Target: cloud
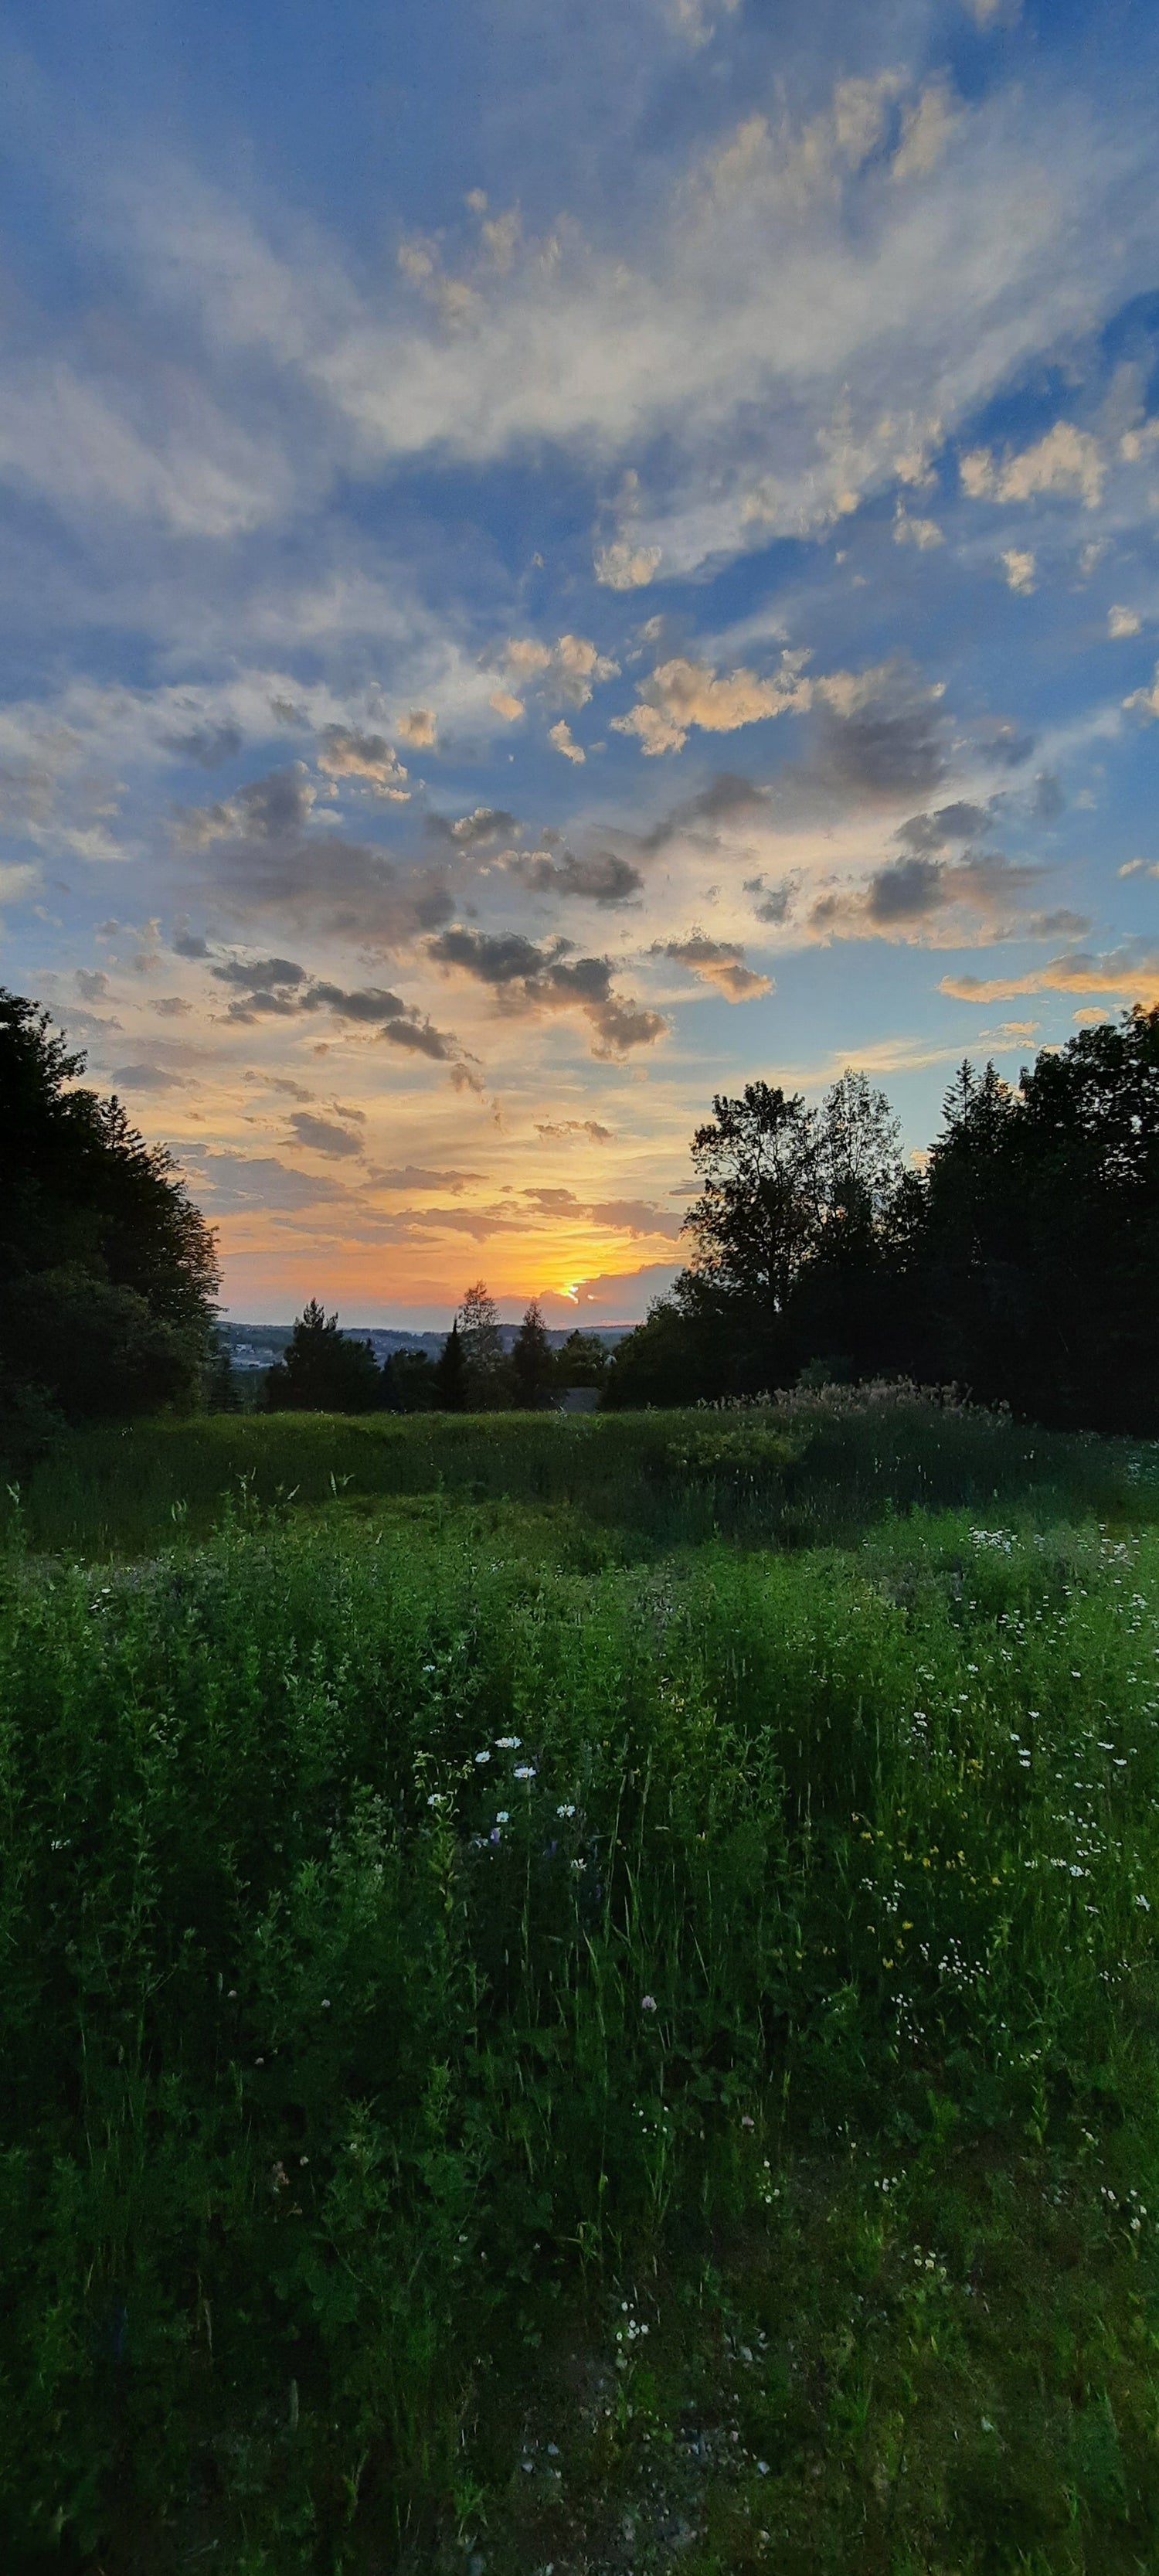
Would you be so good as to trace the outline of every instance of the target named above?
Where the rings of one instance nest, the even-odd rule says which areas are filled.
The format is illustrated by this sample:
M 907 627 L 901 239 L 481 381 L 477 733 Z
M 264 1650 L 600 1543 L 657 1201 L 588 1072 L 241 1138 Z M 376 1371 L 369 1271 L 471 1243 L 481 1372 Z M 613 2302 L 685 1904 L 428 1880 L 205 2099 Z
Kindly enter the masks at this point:
M 526 711 L 523 701 L 511 693 L 500 689 L 492 693 L 489 700 L 489 705 L 505 722 L 516 722 L 522 718 Z
M 1114 640 L 1132 637 L 1141 632 L 1142 622 L 1140 614 L 1131 607 L 1123 605 L 1112 605 L 1108 612 L 1108 636 Z
M 148 1061 L 127 1064 L 115 1069 L 112 1076 L 113 1082 L 126 1088 L 153 1091 L 187 1087 L 185 1078 L 172 1070 Z
M 895 514 L 893 533 L 895 543 L 910 543 L 925 552 L 943 543 L 943 529 L 932 519 L 910 516 L 899 498 Z
M 515 815 L 506 810 L 480 806 L 453 821 L 435 812 L 427 817 L 427 827 L 433 836 L 447 841 L 466 853 L 506 839 L 517 838 L 521 827 Z
M 326 1157 L 336 1159 L 361 1156 L 363 1150 L 362 1139 L 347 1128 L 305 1111 L 297 1111 L 289 1118 L 294 1140 L 299 1144 Z
M 585 1136 L 591 1143 L 600 1144 L 614 1142 L 614 1131 L 594 1119 L 585 1120 L 568 1119 L 557 1122 L 542 1122 L 537 1125 L 536 1132 L 544 1141 L 566 1141 L 579 1136 Z
M 975 915 L 990 937 L 1059 935 L 1063 921 L 1018 914 L 1017 897 L 1041 881 L 1041 870 L 1008 861 L 1001 853 L 970 850 L 957 863 L 918 853 L 886 862 L 860 886 L 845 885 L 816 896 L 807 916 L 811 932 L 822 938 L 881 938 L 943 945 L 961 940 L 961 911 Z
M 630 538 L 619 538 L 600 549 L 594 559 L 594 575 L 599 584 L 620 593 L 643 587 L 651 583 L 662 559 L 662 548 L 658 545 L 635 545 Z
M 104 999 L 108 996 L 110 988 L 108 977 L 102 970 L 76 970 L 73 981 L 83 1001 L 95 1001 Z
M 1159 718 L 1159 664 L 1157 662 L 1153 684 L 1149 689 L 1141 687 L 1122 701 L 1125 710 L 1135 712 L 1145 719 Z
M 754 912 L 758 920 L 778 927 L 783 926 L 790 916 L 801 881 L 798 875 L 788 876 L 771 886 L 762 875 L 744 881 L 744 891 L 754 898 Z
M 521 687 L 540 686 L 549 703 L 566 705 L 578 710 L 590 702 L 595 687 L 619 675 L 620 665 L 610 657 L 601 655 L 592 641 L 567 632 L 552 646 L 533 639 L 508 639 L 504 656 L 508 675 Z
M 639 703 L 626 715 L 612 719 L 612 729 L 638 738 L 645 757 L 682 750 L 693 725 L 707 731 L 725 732 L 792 711 L 800 712 L 810 707 L 817 684 L 800 677 L 805 655 L 784 652 L 779 672 L 764 680 L 745 667 L 720 676 L 707 664 L 680 657 L 658 666 L 639 692 Z
M 683 939 L 655 944 L 653 951 L 683 965 L 700 980 L 713 986 L 730 1002 L 737 1003 L 768 994 L 774 989 L 772 979 L 751 969 L 744 963 L 744 949 L 735 943 L 715 941 L 697 932 Z
M 1023 596 L 1032 595 L 1036 587 L 1036 555 L 1031 551 L 1016 549 L 1007 549 L 1002 553 L 1001 560 L 1005 569 L 1007 584 L 1012 591 Z
M 261 1017 L 290 1017 L 324 1011 L 353 1024 L 370 1027 L 386 1042 L 449 1064 L 461 1064 L 463 1052 L 453 1036 L 438 1029 L 392 991 L 375 987 L 348 989 L 329 980 L 313 979 L 298 962 L 279 958 L 252 961 L 228 957 L 210 969 L 215 979 L 236 988 L 226 1016 L 229 1021 L 245 1025 Z
M 586 1213 L 591 1221 L 642 1237 L 659 1236 L 676 1240 L 682 1229 L 681 1219 L 665 1211 L 652 1202 L 635 1199 L 611 1199 L 590 1205 Z
M 238 915 L 281 916 L 295 928 L 394 947 L 449 918 L 455 905 L 448 888 L 424 870 L 406 876 L 381 848 L 351 840 L 331 827 L 322 835 L 310 830 L 318 793 L 302 762 L 251 781 L 235 796 L 217 804 L 181 811 L 174 826 L 180 848 L 192 853 L 215 852 L 215 891 L 227 909 Z M 177 948 L 180 954 L 206 954 L 203 946 Z
M 1074 950 L 1058 956 L 1042 968 L 1017 977 L 988 979 L 967 975 L 944 978 L 938 988 L 952 998 L 968 1002 L 999 1001 L 1048 990 L 1118 994 L 1130 1001 L 1138 1000 L 1151 1008 L 1159 999 L 1159 951 L 1127 943 L 1116 950 L 1099 955 Z
M 243 745 L 243 735 L 236 723 L 222 722 L 193 728 L 184 734 L 176 733 L 164 737 L 167 747 L 185 759 L 209 771 L 216 769 L 238 755 Z
M 391 745 L 380 735 L 362 733 L 333 723 L 322 730 L 317 766 L 329 777 L 351 777 L 365 781 L 377 794 L 397 802 L 409 801 L 408 774 Z
M 963 492 L 972 499 L 990 498 L 1002 503 L 1025 502 L 1040 496 L 1080 498 L 1089 509 L 1099 506 L 1107 469 L 1096 437 L 1070 423 L 1060 421 L 1042 438 L 1018 454 L 1009 451 L 997 462 L 989 448 L 978 448 L 961 455 L 959 467 Z
M 416 708 L 403 715 L 399 720 L 397 730 L 403 739 L 414 748 L 430 748 L 435 744 L 437 729 L 436 716 L 433 710 L 425 708 Z
M 207 806 L 183 809 L 176 818 L 177 836 L 184 846 L 197 850 L 223 840 L 272 840 L 287 834 L 299 834 L 307 828 L 317 801 L 317 791 L 303 762 L 297 762 L 290 768 L 272 771 L 242 787 L 231 799 Z
M 518 932 L 492 934 L 457 925 L 426 942 L 426 953 L 438 966 L 467 975 L 490 989 L 504 1008 L 547 1013 L 575 1008 L 587 1018 L 597 1037 L 593 1052 L 599 1056 L 619 1056 L 636 1046 L 653 1044 L 667 1029 L 663 1017 L 612 991 L 612 962 L 606 958 L 572 957 L 569 942 L 559 940 L 542 949 Z
M 533 892 L 578 897 L 608 908 L 629 901 L 642 890 L 643 880 L 638 870 L 619 854 L 605 849 L 580 857 L 565 847 L 558 855 L 548 850 L 509 854 L 506 863 L 507 872 L 515 875 Z
M 895 836 L 921 855 L 940 851 L 954 841 L 970 841 L 986 833 L 990 827 L 990 815 L 986 808 L 964 801 L 957 801 L 933 812 L 915 815 L 899 827 Z
M 566 719 L 561 719 L 549 728 L 548 739 L 557 751 L 571 762 L 582 765 L 585 761 L 586 755 L 582 747 L 575 742 Z
M 248 1157 L 231 1149 L 198 1152 L 185 1148 L 185 1160 L 199 1175 L 199 1195 L 207 1196 L 212 1213 L 270 1211 L 289 1213 L 346 1196 L 340 1186 L 326 1177 L 302 1174 L 274 1158 Z
M 902 139 L 892 164 L 891 177 L 896 182 L 929 177 L 941 160 L 952 135 L 963 121 L 963 113 L 955 103 L 947 82 L 934 82 L 925 89 L 903 117 Z
M 400 1167 L 372 1170 L 369 1176 L 378 1189 L 393 1191 L 405 1191 L 444 1188 L 455 1194 L 468 1184 L 479 1180 L 482 1176 L 477 1171 L 434 1168 L 408 1164 Z

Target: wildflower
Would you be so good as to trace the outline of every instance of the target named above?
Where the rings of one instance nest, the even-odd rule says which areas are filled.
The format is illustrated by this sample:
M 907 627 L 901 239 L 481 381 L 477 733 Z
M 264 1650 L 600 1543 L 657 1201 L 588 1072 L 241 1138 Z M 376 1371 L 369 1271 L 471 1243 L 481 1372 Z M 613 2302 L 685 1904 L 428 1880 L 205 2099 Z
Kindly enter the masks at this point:
M 429 1808 L 439 1808 L 444 1802 L 444 1797 L 442 1793 L 429 1793 L 426 1802 Z
M 476 1765 L 484 1765 L 490 1762 L 491 1756 L 490 1751 L 485 1749 L 477 1752 L 474 1758 Z
M 1149 1901 L 1144 1894 L 1141 1893 L 1136 1895 L 1135 1901 L 1137 1908 L 1150 1913 L 1151 1907 Z
M 536 1775 L 536 1767 L 529 1765 L 521 1765 L 515 1767 L 514 1778 L 521 1781 L 534 1779 Z
M 504 1810 L 496 1812 L 496 1824 L 503 1825 L 510 1821 L 510 1816 L 509 1811 Z
M 496 1740 L 497 1749 L 506 1750 L 517 1750 L 521 1748 L 521 1738 L 517 1736 L 506 1736 Z
M 753 2118 L 748 2115 L 742 2115 L 740 2124 L 742 2128 L 750 2131 L 754 2129 L 755 2124 Z
M 658 2010 L 656 1999 L 648 1993 L 642 1997 L 641 2009 L 647 2012 L 654 2013 Z
M 575 1816 L 576 1811 L 574 1803 L 560 1804 L 556 1810 L 557 1817 L 561 1819 L 569 1819 Z

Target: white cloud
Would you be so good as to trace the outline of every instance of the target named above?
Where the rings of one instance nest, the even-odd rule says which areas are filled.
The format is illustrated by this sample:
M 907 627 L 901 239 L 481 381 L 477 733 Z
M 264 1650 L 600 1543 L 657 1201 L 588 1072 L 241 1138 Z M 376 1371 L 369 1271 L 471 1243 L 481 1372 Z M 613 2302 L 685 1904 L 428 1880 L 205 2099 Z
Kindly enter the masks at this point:
M 1125 605 L 1112 605 L 1108 612 L 1108 636 L 1114 640 L 1132 637 L 1140 633 L 1143 621 L 1137 611 Z
M 895 543 L 909 543 L 924 551 L 931 549 L 943 543 L 943 530 L 937 522 L 931 519 L 910 516 L 899 499 L 896 510 L 893 534 Z
M 595 579 L 602 585 L 617 591 L 624 591 L 646 586 L 651 582 L 662 559 L 662 549 L 658 546 L 634 546 L 630 538 L 620 538 L 599 549 L 594 560 Z
M 796 126 L 785 111 L 751 114 L 610 240 L 588 241 L 574 220 L 516 246 L 505 275 L 481 252 L 469 271 L 470 321 L 456 326 L 386 283 L 355 289 L 323 245 L 298 239 L 278 255 L 245 219 L 172 170 L 133 196 L 138 267 L 170 302 L 196 305 L 217 346 L 258 347 L 282 372 L 311 482 L 333 467 L 433 452 L 482 463 L 533 439 L 565 443 L 602 462 L 667 439 L 664 490 L 630 530 L 618 528 L 606 549 L 613 574 L 660 548 L 665 577 L 760 541 L 766 529 L 795 536 L 828 526 L 853 497 L 886 483 L 899 447 L 878 425 L 892 413 L 954 426 L 1053 340 L 1088 330 L 1150 277 L 1150 216 L 1135 182 L 1144 135 L 1133 125 L 1102 129 L 1081 97 L 993 95 L 970 107 L 971 151 L 939 154 L 958 111 L 941 83 L 910 99 L 896 167 L 919 183 L 881 189 L 874 160 L 906 85 L 891 69 L 864 83 L 836 83 L 828 109 Z M 436 244 L 408 245 L 411 268 L 433 262 Z
M 898 182 L 929 177 L 938 165 L 953 134 L 963 121 L 963 111 L 956 105 L 947 82 L 930 84 L 904 116 L 902 140 L 892 165 L 892 178 Z
M 1036 556 L 1030 551 L 1013 548 L 1003 551 L 1001 558 L 1005 571 L 1008 588 L 1022 596 L 1030 596 L 1036 588 Z
M 579 709 L 590 702 L 594 688 L 619 675 L 620 666 L 614 659 L 600 654 L 593 642 L 568 632 L 551 646 L 534 639 L 509 639 L 504 655 L 507 670 L 519 686 L 541 685 L 550 701 Z M 492 703 L 501 714 L 507 712 L 494 697 Z
M 1087 507 L 1096 508 L 1102 496 L 1106 467 L 1097 439 L 1068 422 L 1058 422 L 1048 433 L 1021 453 L 1009 453 L 997 464 L 989 449 L 981 448 L 970 451 L 959 459 L 962 488 L 969 498 L 991 498 L 1003 503 L 1024 502 L 1042 495 L 1081 498 Z
M 1157 663 L 1154 680 L 1150 689 L 1140 688 L 1123 700 L 1124 710 L 1133 711 L 1146 718 L 1159 719 L 1159 663 Z
M 278 516 L 291 500 L 294 485 L 286 461 L 268 440 L 256 441 L 219 412 L 193 377 L 185 380 L 177 400 L 172 384 L 165 390 L 179 428 L 160 418 L 146 435 L 109 396 L 63 361 L 28 373 L 10 369 L 0 395 L 0 473 L 40 493 L 72 515 L 102 506 L 133 516 L 158 519 L 178 535 L 218 539 L 235 537 Z
M 556 750 L 571 762 L 583 765 L 586 757 L 584 749 L 575 742 L 566 719 L 561 719 L 549 729 L 548 738 Z
M 811 703 L 816 684 L 801 677 L 805 655 L 784 653 L 779 671 L 766 680 L 744 666 L 721 676 L 708 665 L 679 656 L 657 667 L 640 692 L 640 702 L 628 714 L 612 720 L 613 730 L 636 736 L 646 757 L 681 750 L 693 725 L 709 732 L 726 732 L 791 711 L 804 711 Z

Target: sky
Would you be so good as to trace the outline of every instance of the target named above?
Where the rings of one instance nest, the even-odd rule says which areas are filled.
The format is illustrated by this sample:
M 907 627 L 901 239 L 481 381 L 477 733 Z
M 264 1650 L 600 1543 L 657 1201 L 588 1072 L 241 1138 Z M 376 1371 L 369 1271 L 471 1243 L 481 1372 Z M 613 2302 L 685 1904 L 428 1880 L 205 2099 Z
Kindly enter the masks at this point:
M 354 1323 L 440 1324 L 480 1275 L 511 1318 L 536 1294 L 550 1323 L 635 1321 L 683 1263 L 691 1136 L 717 1095 L 759 1077 L 815 1098 L 850 1064 L 882 1085 L 920 1153 L 956 1064 L 992 1056 L 1005 1076 L 1082 1027 L 1159 998 L 1159 148 L 1159 16 L 1146 0 L 585 0 L 228 1 L 9 0 L 0 47 L 0 595 L 0 981 L 43 1002 L 148 1137 L 168 1140 L 219 1235 L 227 1314 L 275 1322 L 316 1294 Z

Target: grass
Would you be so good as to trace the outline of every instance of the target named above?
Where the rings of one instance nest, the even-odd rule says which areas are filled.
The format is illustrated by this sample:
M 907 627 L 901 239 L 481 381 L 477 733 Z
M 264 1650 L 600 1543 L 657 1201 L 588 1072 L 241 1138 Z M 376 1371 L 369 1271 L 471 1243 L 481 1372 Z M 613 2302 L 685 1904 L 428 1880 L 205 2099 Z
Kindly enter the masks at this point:
M 1157 2033 L 1159 1560 L 1149 1452 L 1054 1440 L 907 1396 L 593 1422 L 205 1422 L 80 1442 L 10 1507 L 0 1581 L 0 1820 L 5 1973 L 0 1995 L 0 2498 L 16 2564 L 130 2570 L 661 2570 L 1126 2576 L 1159 2563 Z

